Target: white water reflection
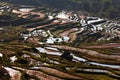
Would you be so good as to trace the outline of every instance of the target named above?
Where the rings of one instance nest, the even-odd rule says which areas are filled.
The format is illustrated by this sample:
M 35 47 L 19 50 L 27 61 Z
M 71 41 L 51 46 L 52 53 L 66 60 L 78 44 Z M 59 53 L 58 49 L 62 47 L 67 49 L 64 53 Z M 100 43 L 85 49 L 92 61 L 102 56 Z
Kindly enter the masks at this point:
M 82 60 L 82 62 L 86 62 L 87 60 L 83 58 L 76 56 L 74 54 L 70 54 L 73 56 L 73 59 L 81 62 Z
M 45 48 L 38 47 L 40 48 L 36 48 L 39 52 L 46 53 L 47 54 L 60 56 L 62 54 L 60 52 L 52 51 L 54 52 L 50 51 L 52 52 L 47 51 Z
M 88 62 L 88 64 L 90 64 L 100 66 L 113 68 L 118 68 L 116 69 L 120 68 L 120 65 L 112 65 L 99 63 L 93 62 Z
M 85 62 L 85 63 L 94 65 L 99 66 L 112 68 L 116 68 L 116 69 L 120 68 L 120 65 L 115 65 L 105 64 L 94 62 L 90 62 L 86 59 L 81 57 L 75 56 L 74 54 L 70 54 L 73 55 L 73 60 L 76 61 Z M 61 52 L 53 51 L 51 52 L 47 51 L 47 49 L 39 47 L 40 48 L 36 48 L 38 51 L 39 49 L 39 53 L 40 52 L 52 55 L 61 56 L 62 53 Z M 50 49 L 50 48 L 49 47 L 49 49 Z

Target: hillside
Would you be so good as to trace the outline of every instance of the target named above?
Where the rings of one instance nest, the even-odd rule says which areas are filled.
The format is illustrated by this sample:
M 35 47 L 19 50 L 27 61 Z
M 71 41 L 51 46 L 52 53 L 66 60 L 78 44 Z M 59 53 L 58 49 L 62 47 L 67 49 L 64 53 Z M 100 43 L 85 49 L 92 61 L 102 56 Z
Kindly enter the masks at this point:
M 93 15 L 99 16 L 100 17 L 104 17 L 113 18 L 120 17 L 120 13 L 119 9 L 120 9 L 119 3 L 120 5 L 120 0 L 0 0 L 0 1 L 4 1 L 17 4 L 31 5 L 38 6 L 44 5 L 45 6 L 53 8 L 62 9 L 63 11 L 63 9 L 81 11 L 86 11 L 92 14 Z
M 97 1 L 99 0 L 91 0 L 91 2 L 87 2 L 90 0 L 81 1 L 79 0 L 0 0 L 0 80 L 120 80 L 120 21 L 117 19 L 111 19 L 105 18 L 110 16 L 109 10 L 113 10 L 114 5 L 110 4 L 110 6 L 104 4 L 107 7 L 102 6 L 105 0 Z M 116 11 L 116 14 L 111 14 L 111 18 L 119 15 Z M 106 12 L 104 16 L 102 16 L 103 11 L 107 11 Z M 90 15 L 86 14 L 86 10 Z M 115 10 L 119 12 L 117 8 Z M 119 5 L 115 5 L 116 6 L 120 7 Z M 4 3 L 3 1 L 8 1 Z

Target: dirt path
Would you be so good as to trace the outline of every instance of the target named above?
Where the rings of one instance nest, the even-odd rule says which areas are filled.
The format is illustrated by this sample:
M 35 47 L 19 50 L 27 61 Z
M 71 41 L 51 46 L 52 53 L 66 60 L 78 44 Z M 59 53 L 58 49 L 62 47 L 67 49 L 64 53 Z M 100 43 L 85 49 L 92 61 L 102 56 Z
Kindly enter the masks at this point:
M 70 33 L 75 31 L 79 29 L 76 28 L 71 28 L 73 29 L 70 29 L 59 34 L 61 36 L 68 36 L 69 34 Z
M 36 29 L 40 29 L 43 28 L 54 25 L 57 25 L 61 22 L 59 21 L 54 21 L 50 23 L 45 25 L 37 26 L 33 28 L 29 28 L 26 30 L 31 31 L 32 31 Z
M 95 46 L 88 46 L 83 48 L 115 48 L 120 47 L 120 43 L 116 44 L 114 44 L 110 43 L 112 44 L 107 44 Z
M 18 14 L 19 17 L 27 18 L 29 14 L 30 15 L 39 15 L 40 20 L 41 19 L 45 17 L 45 14 L 40 12 L 33 12 L 29 11 L 31 12 L 26 12 L 15 10 L 13 10 L 13 13 Z
M 60 23 L 60 21 L 56 20 L 58 21 L 55 20 L 49 24 L 44 25 L 35 27 L 38 29 L 43 28 L 45 28 L 47 26 L 49 26 L 56 25 Z
M 32 15 L 37 15 L 35 14 L 39 15 L 39 16 L 41 19 L 45 17 L 45 14 L 40 12 L 31 12 Z
M 17 67 L 13 67 L 16 69 L 24 71 L 25 73 L 31 76 L 34 76 L 41 80 L 64 80 L 53 76 L 48 75 L 40 71 L 36 70 L 30 70 Z
M 55 69 L 46 67 L 40 67 L 36 70 L 30 70 L 17 67 L 13 67 L 16 69 L 21 70 L 32 76 L 32 75 L 40 79 L 41 80 L 62 80 L 64 79 L 60 79 L 62 78 L 76 80 L 84 80 L 82 78 L 68 74 Z M 46 73 L 43 73 L 44 71 Z M 41 72 L 42 70 L 43 72 Z M 59 76 L 60 78 L 58 78 Z M 52 75 L 54 76 L 51 76 Z M 55 76 L 56 76 L 56 77 L 55 78 Z
M 72 79 L 77 80 L 75 79 L 79 80 L 82 80 L 82 78 L 71 75 L 57 70 L 52 68 L 45 67 L 41 67 L 40 69 L 52 75 L 58 76 L 62 78 L 66 78 L 70 79 L 74 80 Z
M 77 38 L 77 34 L 82 32 L 84 29 L 85 28 L 81 28 L 80 30 L 69 34 L 70 40 L 70 42 L 72 42 Z

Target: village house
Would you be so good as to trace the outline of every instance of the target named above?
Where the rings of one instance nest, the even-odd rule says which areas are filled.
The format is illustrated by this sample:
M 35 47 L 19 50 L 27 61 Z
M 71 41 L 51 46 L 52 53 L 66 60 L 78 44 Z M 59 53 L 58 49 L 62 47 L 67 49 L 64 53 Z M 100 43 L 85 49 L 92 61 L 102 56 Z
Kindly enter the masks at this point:
M 67 15 L 65 11 L 63 11 L 59 13 L 58 14 L 56 17 L 56 18 L 67 19 L 68 19 L 69 16 Z
M 32 36 L 40 36 L 47 37 L 49 35 L 45 32 L 47 31 L 41 30 L 33 30 L 31 33 Z
M 4 12 L 11 12 L 12 10 L 13 9 L 9 6 L 4 5 L 0 5 L 0 15 Z
M 32 36 L 29 31 L 24 31 L 26 32 L 23 32 L 19 35 L 22 36 L 24 39 L 25 40 L 30 37 Z
M 19 11 L 24 12 L 29 12 L 35 9 L 36 8 L 20 8 Z

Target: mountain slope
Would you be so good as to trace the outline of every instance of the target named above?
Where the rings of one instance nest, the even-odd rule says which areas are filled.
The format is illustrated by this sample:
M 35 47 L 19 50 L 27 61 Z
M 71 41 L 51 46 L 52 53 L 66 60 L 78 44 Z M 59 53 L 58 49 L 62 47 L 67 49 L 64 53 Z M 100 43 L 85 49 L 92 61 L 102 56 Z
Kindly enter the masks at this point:
M 120 5 L 120 0 L 0 0 L 0 1 L 4 1 L 17 4 L 31 5 L 38 6 L 44 5 L 48 7 L 60 9 L 74 10 L 79 11 L 77 10 L 82 11 L 86 11 L 94 15 L 96 15 L 102 17 L 106 17 L 113 18 L 120 17 L 120 13 L 119 9 L 120 9 L 119 3 Z

